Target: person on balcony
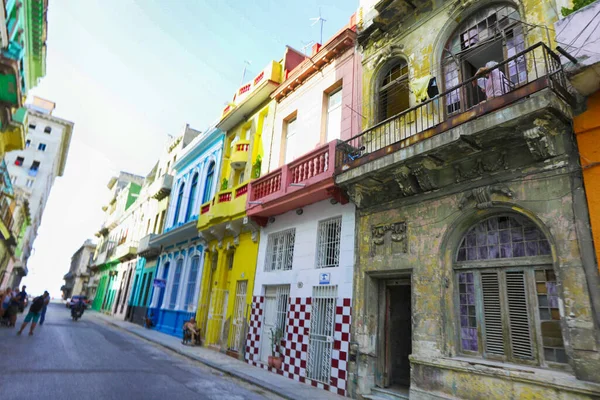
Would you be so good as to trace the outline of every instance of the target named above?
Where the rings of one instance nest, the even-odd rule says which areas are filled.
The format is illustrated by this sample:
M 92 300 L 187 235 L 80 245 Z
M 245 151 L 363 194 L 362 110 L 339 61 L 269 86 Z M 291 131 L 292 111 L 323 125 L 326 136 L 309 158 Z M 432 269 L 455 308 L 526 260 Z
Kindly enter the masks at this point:
M 509 92 L 510 88 L 508 81 L 504 73 L 498 67 L 498 63 L 495 61 L 489 61 L 485 66 L 477 70 L 475 76 L 483 75 L 486 79 L 485 84 L 485 92 L 487 100 L 500 96 Z

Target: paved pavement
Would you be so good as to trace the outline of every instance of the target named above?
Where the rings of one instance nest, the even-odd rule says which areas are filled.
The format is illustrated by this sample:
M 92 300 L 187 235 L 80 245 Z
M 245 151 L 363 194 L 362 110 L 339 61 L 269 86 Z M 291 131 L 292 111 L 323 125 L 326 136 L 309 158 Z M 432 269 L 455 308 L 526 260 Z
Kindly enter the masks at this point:
M 285 399 L 294 400 L 314 399 L 319 400 L 342 400 L 344 397 L 296 381 L 250 365 L 246 362 L 240 361 L 213 350 L 201 347 L 183 346 L 180 339 L 154 330 L 149 330 L 138 325 L 94 312 L 83 316 L 87 318 L 94 319 L 119 328 L 189 358 L 200 362 L 205 365 L 249 383 L 265 391 L 275 393 Z
M 170 351 L 105 323 L 103 318 L 92 312 L 86 312 L 81 320 L 74 322 L 70 319 L 70 313 L 62 304 L 50 304 L 45 325 L 37 327 L 34 336 L 28 336 L 27 331 L 17 337 L 15 328 L 0 328 L 0 392 L 2 400 L 55 399 L 159 399 L 163 400 L 178 399 L 276 399 L 281 398 L 262 389 Z M 18 320 L 18 328 L 25 315 L 20 314 Z

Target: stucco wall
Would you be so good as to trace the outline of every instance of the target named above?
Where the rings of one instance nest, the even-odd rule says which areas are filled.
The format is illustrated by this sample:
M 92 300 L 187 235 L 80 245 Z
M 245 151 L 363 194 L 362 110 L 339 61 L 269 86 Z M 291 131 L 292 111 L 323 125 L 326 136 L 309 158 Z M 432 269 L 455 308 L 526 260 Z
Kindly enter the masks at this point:
M 326 132 L 327 112 L 327 92 L 341 83 L 342 91 L 342 112 L 340 137 L 343 141 L 357 134 L 361 127 L 360 106 L 360 92 L 362 68 L 360 64 L 360 59 L 354 48 L 350 48 L 323 69 L 316 73 L 277 104 L 277 110 L 272 135 L 271 152 L 268 162 L 264 163 L 269 167 L 267 172 L 279 168 L 283 163 L 281 153 L 285 153 L 284 125 L 289 117 L 296 111 L 296 124 L 297 134 L 301 136 L 300 147 L 294 151 L 298 156 L 306 153 L 327 142 Z
M 600 169 L 597 163 L 600 161 L 600 92 L 597 92 L 587 99 L 587 110 L 574 118 L 574 130 L 577 136 L 577 141 L 579 149 L 581 163 L 583 170 L 583 175 L 592 231 L 596 252 L 596 260 L 600 260 Z
M 590 299 L 587 290 L 586 277 L 583 270 L 573 211 L 572 188 L 566 169 L 562 168 L 551 175 L 510 182 L 508 186 L 515 194 L 510 201 L 500 195 L 491 195 L 496 204 L 492 208 L 480 210 L 471 202 L 462 210 L 458 207 L 462 194 L 441 195 L 432 200 L 391 205 L 385 209 L 360 212 L 357 222 L 359 235 L 357 239 L 358 259 L 354 282 L 355 290 L 353 313 L 353 338 L 358 343 L 359 355 L 356 369 L 359 393 L 367 393 L 377 379 L 378 343 L 377 278 L 383 274 L 408 272 L 412 274 L 412 305 L 413 321 L 412 354 L 413 369 L 411 388 L 441 391 L 447 395 L 465 398 L 488 398 L 491 389 L 506 399 L 514 395 L 506 392 L 507 379 L 511 380 L 511 372 L 523 367 L 508 363 L 496 363 L 495 367 L 504 369 L 497 379 L 481 384 L 465 382 L 458 393 L 453 376 L 444 371 L 443 359 L 450 359 L 468 369 L 469 361 L 458 361 L 457 326 L 454 304 L 453 263 L 458 242 L 467 229 L 479 220 L 495 213 L 518 213 L 536 222 L 551 242 L 554 267 L 559 285 L 562 331 L 571 367 L 580 379 L 593 380 L 600 365 Z M 371 255 L 371 226 L 395 222 L 406 222 L 408 246 L 407 253 L 384 257 Z M 429 368 L 436 371 L 433 377 L 430 373 L 419 374 L 416 368 L 420 359 L 436 359 Z M 567 386 L 573 375 L 553 375 L 553 383 Z M 537 374 L 544 374 L 541 369 L 534 368 L 530 381 L 523 385 L 534 388 Z M 436 382 L 436 388 L 430 387 L 432 381 Z M 554 385 L 544 381 L 543 386 Z
M 319 286 L 319 274 L 322 272 L 331 274 L 331 285 L 338 285 L 338 297 L 345 298 L 352 298 L 352 279 L 354 263 L 354 254 L 355 206 L 351 204 L 342 205 L 338 204 L 333 205 L 327 200 L 303 208 L 303 214 L 298 216 L 294 210 L 274 218 L 275 222 L 269 223 L 267 227 L 261 229 L 261 240 L 258 253 L 258 259 L 254 295 L 259 296 L 264 295 L 264 285 L 291 284 L 290 297 L 312 297 L 312 286 Z M 318 229 L 319 221 L 337 216 L 342 216 L 339 268 L 316 269 Z M 265 262 L 269 234 L 275 233 L 295 227 L 294 259 L 293 257 L 292 270 L 265 272 Z M 297 286 L 299 282 L 303 283 L 301 289 Z

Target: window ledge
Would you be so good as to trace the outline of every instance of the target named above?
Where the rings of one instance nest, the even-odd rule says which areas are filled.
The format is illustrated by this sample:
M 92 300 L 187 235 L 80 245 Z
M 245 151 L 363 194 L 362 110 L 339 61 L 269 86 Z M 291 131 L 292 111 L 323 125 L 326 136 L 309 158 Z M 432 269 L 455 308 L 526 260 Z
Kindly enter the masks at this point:
M 461 356 L 432 358 L 415 355 L 410 356 L 411 363 L 418 364 L 464 372 L 471 374 L 491 375 L 501 379 L 503 378 L 521 382 L 534 384 L 538 385 L 542 383 L 546 386 L 552 387 L 558 390 L 594 396 L 600 395 L 600 384 L 579 380 L 571 373 L 552 369 L 541 368 L 489 360 L 480 359 Z

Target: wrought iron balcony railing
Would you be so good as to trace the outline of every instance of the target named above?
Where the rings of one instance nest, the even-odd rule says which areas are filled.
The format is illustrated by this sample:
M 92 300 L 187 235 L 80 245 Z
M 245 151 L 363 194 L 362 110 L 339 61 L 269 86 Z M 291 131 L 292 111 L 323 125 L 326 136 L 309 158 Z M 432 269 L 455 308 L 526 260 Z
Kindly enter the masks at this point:
M 339 143 L 336 155 L 336 175 L 345 171 L 417 143 L 488 113 L 498 110 L 546 88 L 551 89 L 565 101 L 570 103 L 572 99 L 567 87 L 565 75 L 558 55 L 543 43 L 538 43 L 491 68 L 483 75 L 475 76 L 454 87 L 450 88 L 439 95 L 404 111 L 377 124 L 351 139 Z

